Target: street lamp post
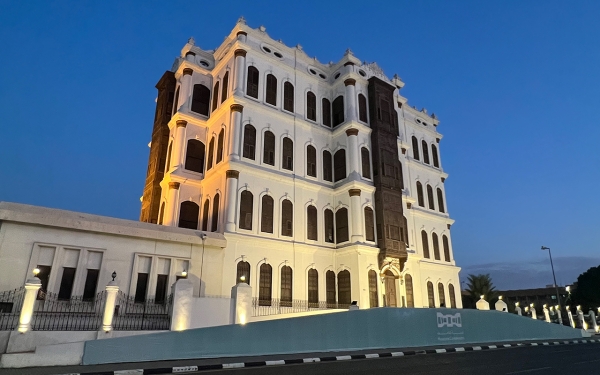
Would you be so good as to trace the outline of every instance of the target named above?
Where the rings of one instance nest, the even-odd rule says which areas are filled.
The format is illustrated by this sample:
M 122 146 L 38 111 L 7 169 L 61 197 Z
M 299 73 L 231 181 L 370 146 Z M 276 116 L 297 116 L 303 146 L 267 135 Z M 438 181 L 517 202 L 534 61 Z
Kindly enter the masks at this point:
M 554 283 L 558 305 L 561 305 L 560 297 L 556 280 L 553 264 L 551 253 L 551 251 L 549 247 L 541 246 L 541 250 L 548 250 L 551 264 L 552 271 Z

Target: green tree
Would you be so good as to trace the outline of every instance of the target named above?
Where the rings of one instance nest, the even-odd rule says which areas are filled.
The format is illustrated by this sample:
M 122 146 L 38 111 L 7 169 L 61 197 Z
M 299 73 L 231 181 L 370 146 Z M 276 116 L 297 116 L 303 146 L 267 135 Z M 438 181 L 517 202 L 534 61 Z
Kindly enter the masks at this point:
M 489 274 L 481 274 L 477 275 L 469 274 L 467 280 L 467 286 L 465 290 L 468 294 L 466 302 L 468 302 L 464 305 L 474 308 L 477 301 L 478 301 L 482 295 L 486 301 L 490 302 L 490 304 L 494 303 L 497 298 L 498 294 L 494 286 Z
M 577 305 L 581 305 L 585 313 L 592 307 L 595 311 L 600 305 L 600 266 L 589 268 L 586 272 L 585 272 L 578 276 L 577 281 L 577 285 L 572 295 L 573 302 Z

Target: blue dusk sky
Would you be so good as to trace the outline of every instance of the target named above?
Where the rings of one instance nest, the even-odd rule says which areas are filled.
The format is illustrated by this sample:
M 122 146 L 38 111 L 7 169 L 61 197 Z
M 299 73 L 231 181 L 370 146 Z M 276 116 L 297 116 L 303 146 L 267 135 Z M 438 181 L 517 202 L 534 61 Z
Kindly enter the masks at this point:
M 548 258 L 541 245 L 552 247 L 559 284 L 572 283 L 579 273 L 600 264 L 600 200 L 596 189 L 600 180 L 600 126 L 597 112 L 600 99 L 600 1 L 372 1 L 368 2 L 206 1 L 124 2 L 0 1 L 0 200 L 44 206 L 137 220 L 146 171 L 158 78 L 169 69 L 190 35 L 203 50 L 217 48 L 242 14 L 251 27 L 266 26 L 268 35 L 290 46 L 301 44 L 305 52 L 323 62 L 338 61 L 349 47 L 360 60 L 376 61 L 390 78 L 396 72 L 407 85 L 400 91 L 410 104 L 436 113 L 441 122 L 438 128 L 444 137 L 440 145 L 442 167 L 450 175 L 446 182 L 448 209 L 453 220 L 452 237 L 455 258 L 464 279 L 469 272 L 491 273 L 499 288 L 537 287 L 552 283 Z

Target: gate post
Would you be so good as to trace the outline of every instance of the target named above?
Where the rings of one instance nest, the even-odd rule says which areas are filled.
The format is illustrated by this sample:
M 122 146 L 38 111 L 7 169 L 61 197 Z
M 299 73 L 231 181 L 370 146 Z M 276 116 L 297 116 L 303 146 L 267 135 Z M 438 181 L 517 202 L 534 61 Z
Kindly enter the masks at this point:
M 191 322 L 193 303 L 193 283 L 185 277 L 176 281 L 172 288 L 173 300 L 170 331 L 182 331 L 190 328 Z
M 231 296 L 231 307 L 230 324 L 246 324 L 252 315 L 252 288 L 246 282 L 241 282 L 232 287 Z
M 112 330 L 112 325 L 115 308 L 116 299 L 119 288 L 118 284 L 113 280 L 108 283 L 105 288 L 106 292 L 106 297 L 104 309 L 103 316 L 102 330 L 108 333 Z
M 36 301 L 38 291 L 42 286 L 41 281 L 37 276 L 37 272 L 40 271 L 36 269 L 34 272 L 34 277 L 26 281 L 25 286 L 25 293 L 19 319 L 18 332 L 25 333 L 31 329 L 31 321 L 33 313 L 34 306 Z

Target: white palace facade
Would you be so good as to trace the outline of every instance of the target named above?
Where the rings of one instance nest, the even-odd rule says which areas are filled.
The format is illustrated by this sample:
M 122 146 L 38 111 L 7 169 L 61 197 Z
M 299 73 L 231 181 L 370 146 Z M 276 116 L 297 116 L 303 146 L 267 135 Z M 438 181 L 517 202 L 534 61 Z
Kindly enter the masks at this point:
M 227 243 L 213 258 L 212 268 L 199 278 L 199 295 L 227 295 L 234 284 L 244 281 L 252 287 L 253 296 L 264 304 L 290 304 L 296 300 L 344 307 L 355 301 L 362 308 L 385 306 L 412 307 L 461 307 L 459 272 L 454 260 L 450 229 L 453 222 L 448 213 L 444 182 L 447 176 L 442 167 L 437 117 L 410 107 L 400 92 L 404 84 L 397 75 L 390 80 L 375 63 L 363 63 L 348 50 L 339 62 L 324 64 L 306 55 L 301 46 L 289 47 L 271 38 L 263 27 L 250 29 L 242 18 L 222 44 L 215 50 L 202 50 L 190 39 L 175 62 L 157 83 L 158 97 L 140 221 L 222 235 Z M 133 272 L 130 289 L 138 282 Z

